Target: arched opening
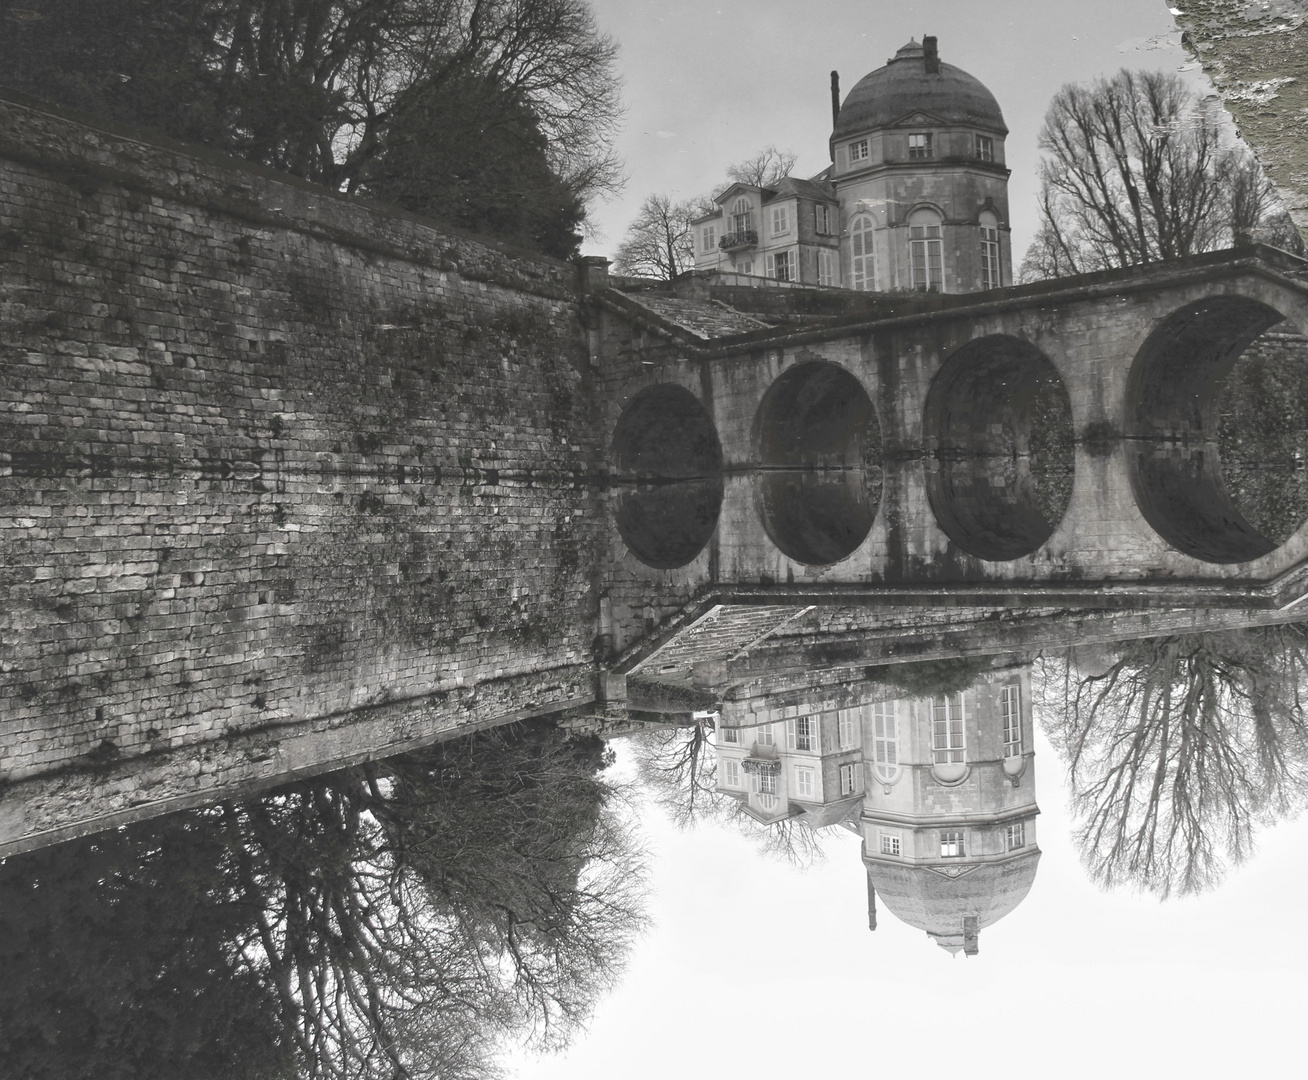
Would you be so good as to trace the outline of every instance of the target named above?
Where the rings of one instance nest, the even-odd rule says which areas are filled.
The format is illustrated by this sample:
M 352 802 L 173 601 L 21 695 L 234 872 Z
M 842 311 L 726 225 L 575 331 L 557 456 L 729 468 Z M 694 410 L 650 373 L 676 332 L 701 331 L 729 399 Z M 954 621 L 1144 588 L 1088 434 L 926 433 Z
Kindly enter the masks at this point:
M 969 342 L 950 356 L 933 380 L 927 396 L 924 431 L 935 444 L 936 467 L 928 473 L 928 498 L 937 522 L 949 538 L 965 552 L 991 561 L 1007 561 L 1031 554 L 1049 539 L 1070 502 L 1074 464 L 1073 432 L 1069 396 L 1053 364 L 1035 347 L 1017 338 L 996 334 Z
M 699 554 L 715 529 L 723 497 L 722 450 L 712 419 L 699 400 L 682 386 L 661 383 L 638 393 L 623 411 L 616 426 L 611 449 L 616 466 L 617 526 L 624 543 L 644 564 L 661 570 L 685 566 Z
M 859 547 L 870 530 L 881 497 L 881 431 L 872 403 L 859 381 L 845 369 L 823 360 L 797 364 L 779 377 L 764 395 L 755 420 L 755 434 L 761 468 L 758 491 L 760 512 L 766 532 L 779 549 L 793 560 L 812 565 L 829 565 L 847 557 Z
M 1221 295 L 1187 305 L 1166 318 L 1151 333 L 1135 358 L 1128 381 L 1129 425 L 1127 447 L 1132 483 L 1138 506 L 1150 525 L 1174 548 L 1203 561 L 1223 564 L 1250 561 L 1273 551 L 1297 529 L 1308 512 L 1308 491 L 1303 474 L 1308 442 L 1302 408 L 1308 406 L 1308 343 L 1284 324 L 1282 314 L 1257 300 Z

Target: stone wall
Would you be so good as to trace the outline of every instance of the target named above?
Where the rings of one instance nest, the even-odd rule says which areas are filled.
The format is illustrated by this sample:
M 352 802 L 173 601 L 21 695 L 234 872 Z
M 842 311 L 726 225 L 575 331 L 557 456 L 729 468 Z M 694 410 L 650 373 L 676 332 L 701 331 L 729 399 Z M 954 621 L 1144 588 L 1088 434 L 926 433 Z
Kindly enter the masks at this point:
M 422 702 L 418 728 L 381 724 L 349 753 L 383 753 L 399 743 L 531 705 L 542 710 L 593 697 L 597 598 L 592 583 L 602 503 L 594 485 L 599 452 L 573 268 L 207 152 L 147 138 L 10 94 L 0 98 L 0 713 L 0 782 L 12 804 L 20 781 L 256 733 L 273 740 L 387 702 Z

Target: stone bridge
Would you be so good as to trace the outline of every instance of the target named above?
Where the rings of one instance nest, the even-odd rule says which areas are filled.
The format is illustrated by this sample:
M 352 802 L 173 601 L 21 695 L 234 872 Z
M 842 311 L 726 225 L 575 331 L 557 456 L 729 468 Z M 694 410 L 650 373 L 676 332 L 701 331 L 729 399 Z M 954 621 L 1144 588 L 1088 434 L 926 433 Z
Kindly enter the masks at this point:
M 592 347 L 609 377 L 605 399 L 618 531 L 619 589 L 711 592 L 727 601 L 743 588 L 804 603 L 821 596 L 946 603 L 1041 604 L 1074 598 L 1118 605 L 1224 604 L 1280 608 L 1308 590 L 1308 529 L 1270 537 L 1244 516 L 1229 492 L 1218 450 L 1223 381 L 1246 348 L 1270 330 L 1304 350 L 1297 331 L 1308 326 L 1308 264 L 1273 249 L 1251 247 L 1160 265 L 980 294 L 926 298 L 859 298 L 811 290 L 730 289 L 692 282 L 678 297 L 604 286 L 602 266 L 591 267 Z M 750 304 L 727 317 L 723 303 Z

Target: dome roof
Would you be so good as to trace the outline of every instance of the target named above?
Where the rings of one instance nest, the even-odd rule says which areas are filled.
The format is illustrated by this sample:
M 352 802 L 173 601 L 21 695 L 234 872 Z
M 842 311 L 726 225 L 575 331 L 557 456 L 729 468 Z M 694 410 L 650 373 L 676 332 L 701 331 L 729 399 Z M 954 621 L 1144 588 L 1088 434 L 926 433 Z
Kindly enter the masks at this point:
M 1040 852 L 1033 849 L 1017 857 L 1003 862 L 948 868 L 952 875 L 936 867 L 867 862 L 869 877 L 884 905 L 901 921 L 923 930 L 942 947 L 954 952 L 963 945 L 964 919 L 975 918 L 978 929 L 984 929 L 1008 914 L 1025 898 L 1035 878 Z
M 938 70 L 929 73 L 927 50 L 915 41 L 909 41 L 886 65 L 871 72 L 858 82 L 846 97 L 840 109 L 832 137 L 838 139 L 855 133 L 888 126 L 916 111 L 926 112 L 946 122 L 972 125 L 1005 134 L 1007 130 L 999 105 L 993 95 L 980 81 L 955 66 L 941 62 L 935 65 Z

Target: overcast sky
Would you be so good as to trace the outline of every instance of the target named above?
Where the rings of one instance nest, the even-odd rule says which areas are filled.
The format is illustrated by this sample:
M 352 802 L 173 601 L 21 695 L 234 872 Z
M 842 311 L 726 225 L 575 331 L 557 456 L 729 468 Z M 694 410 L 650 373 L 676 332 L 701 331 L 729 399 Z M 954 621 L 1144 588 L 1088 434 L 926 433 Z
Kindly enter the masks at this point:
M 831 126 L 829 71 L 840 72 L 842 96 L 910 39 L 936 34 L 942 59 L 978 77 L 995 95 L 1006 118 L 1014 262 L 1019 262 L 1034 233 L 1038 131 L 1049 100 L 1064 82 L 1089 80 L 1125 66 L 1175 70 L 1187 64 L 1175 27 L 1163 0 L 921 0 L 750 0 L 592 0 L 600 26 L 619 41 L 627 111 L 625 130 L 616 144 L 629 178 L 622 197 L 597 207 L 593 219 L 600 232 L 584 244 L 586 253 L 612 255 L 643 199 L 654 191 L 682 198 L 721 187 L 726 167 L 770 144 L 799 153 L 796 175 L 811 176 L 826 167 Z

